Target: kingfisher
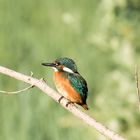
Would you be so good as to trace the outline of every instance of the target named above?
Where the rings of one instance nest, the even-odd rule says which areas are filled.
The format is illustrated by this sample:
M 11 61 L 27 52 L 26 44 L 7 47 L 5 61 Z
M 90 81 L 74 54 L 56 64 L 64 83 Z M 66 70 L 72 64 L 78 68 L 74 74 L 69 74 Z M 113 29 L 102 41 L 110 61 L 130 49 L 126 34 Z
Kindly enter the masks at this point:
M 68 58 L 64 57 L 66 58 L 61 58 L 57 59 L 53 62 L 51 63 L 42 63 L 43 67 L 44 66 L 52 67 L 54 70 L 54 81 L 56 88 L 61 95 L 62 95 L 60 99 L 58 101 L 60 102 L 61 99 L 64 98 L 68 99 L 70 102 L 68 103 L 75 103 L 82 106 L 85 110 L 88 110 L 88 107 L 86 101 L 88 93 L 88 89 L 86 80 L 80 75 L 77 69 L 77 65 L 75 63 L 72 59 Z

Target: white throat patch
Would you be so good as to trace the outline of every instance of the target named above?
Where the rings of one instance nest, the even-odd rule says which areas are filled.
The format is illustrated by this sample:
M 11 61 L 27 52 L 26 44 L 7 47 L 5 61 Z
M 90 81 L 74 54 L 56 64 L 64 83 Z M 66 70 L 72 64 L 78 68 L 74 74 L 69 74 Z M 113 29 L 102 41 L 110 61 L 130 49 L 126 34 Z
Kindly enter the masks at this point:
M 57 68 L 53 67 L 52 67 L 56 73 L 58 71 Z
M 72 70 L 67 67 L 63 67 L 63 71 L 71 73 L 74 73 Z

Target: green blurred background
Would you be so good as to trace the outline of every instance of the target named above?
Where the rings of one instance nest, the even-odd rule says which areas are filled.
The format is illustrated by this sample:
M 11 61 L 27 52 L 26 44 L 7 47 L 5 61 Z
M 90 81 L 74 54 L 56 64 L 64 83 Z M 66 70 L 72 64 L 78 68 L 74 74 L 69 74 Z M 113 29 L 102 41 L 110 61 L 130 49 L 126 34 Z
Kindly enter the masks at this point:
M 0 65 L 10 68 L 25 74 L 30 75 L 30 71 L 33 71 L 34 77 L 38 78 L 45 77 L 49 85 L 54 88 L 52 77 L 54 71 L 40 66 L 41 62 L 50 62 L 60 57 L 70 57 L 76 61 L 80 72 L 87 81 L 89 89 L 88 103 L 90 110 L 86 112 L 114 131 L 131 140 L 140 140 L 140 113 L 138 112 L 136 88 L 134 76 L 134 65 L 140 63 L 140 0 L 92 0 L 33 0 L 0 0 Z M 0 140 L 86 140 L 105 140 L 106 138 L 64 109 L 50 98 L 35 88 L 21 94 L 8 96 L 0 93 Z M 8 77 L 0 74 L 0 90 L 14 91 L 26 87 L 26 84 Z

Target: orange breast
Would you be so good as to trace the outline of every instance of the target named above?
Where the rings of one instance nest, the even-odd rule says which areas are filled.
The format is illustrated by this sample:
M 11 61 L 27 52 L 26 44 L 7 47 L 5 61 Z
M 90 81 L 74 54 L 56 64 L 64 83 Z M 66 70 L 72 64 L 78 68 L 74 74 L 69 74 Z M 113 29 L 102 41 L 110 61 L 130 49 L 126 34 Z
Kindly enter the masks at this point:
M 80 104 L 84 103 L 82 101 L 82 99 L 79 93 L 78 94 L 75 90 L 70 84 L 69 80 L 64 77 L 61 72 L 55 72 L 54 77 L 54 81 L 57 89 L 59 93 L 63 95 L 64 97 L 68 99 L 72 102 Z

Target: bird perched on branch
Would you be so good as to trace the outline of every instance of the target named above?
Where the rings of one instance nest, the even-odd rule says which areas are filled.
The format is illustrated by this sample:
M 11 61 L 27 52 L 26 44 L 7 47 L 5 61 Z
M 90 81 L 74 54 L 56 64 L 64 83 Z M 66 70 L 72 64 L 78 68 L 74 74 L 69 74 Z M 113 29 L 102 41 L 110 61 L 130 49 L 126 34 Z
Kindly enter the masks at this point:
M 70 101 L 70 103 L 75 103 L 82 106 L 85 110 L 88 110 L 88 106 L 87 106 L 86 102 L 88 91 L 87 84 L 84 78 L 78 73 L 76 64 L 75 63 L 72 59 L 68 58 L 58 58 L 60 59 L 56 59 L 54 62 L 50 63 L 42 63 L 43 66 L 48 66 L 53 68 L 54 70 L 54 80 L 56 87 L 58 91 L 62 96 L 59 100 L 59 102 L 64 97 Z

